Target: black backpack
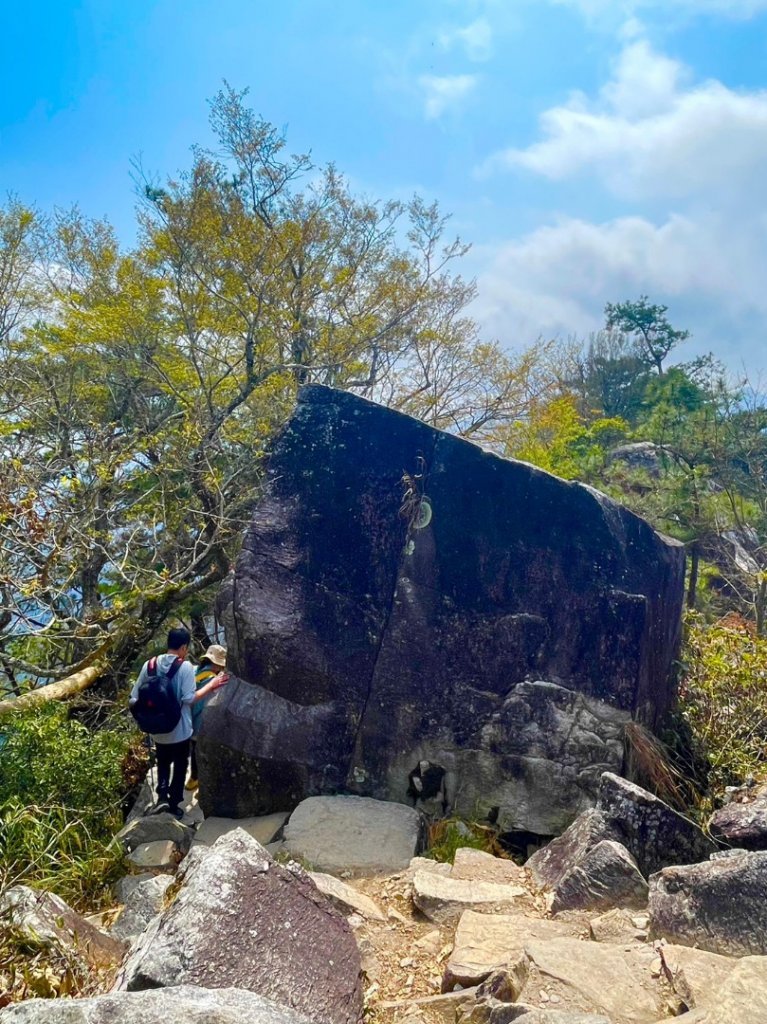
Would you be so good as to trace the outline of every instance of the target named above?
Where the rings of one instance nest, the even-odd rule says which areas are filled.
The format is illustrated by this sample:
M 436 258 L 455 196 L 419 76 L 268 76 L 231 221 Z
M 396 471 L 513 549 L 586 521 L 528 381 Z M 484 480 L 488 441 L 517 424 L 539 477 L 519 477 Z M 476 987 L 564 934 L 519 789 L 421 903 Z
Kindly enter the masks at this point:
M 148 661 L 146 679 L 139 685 L 136 697 L 130 700 L 130 710 L 136 722 L 143 732 L 151 734 L 163 734 L 171 732 L 179 723 L 182 709 L 173 680 L 184 661 L 177 657 L 168 669 L 164 670 L 158 666 L 158 661 L 156 657 Z

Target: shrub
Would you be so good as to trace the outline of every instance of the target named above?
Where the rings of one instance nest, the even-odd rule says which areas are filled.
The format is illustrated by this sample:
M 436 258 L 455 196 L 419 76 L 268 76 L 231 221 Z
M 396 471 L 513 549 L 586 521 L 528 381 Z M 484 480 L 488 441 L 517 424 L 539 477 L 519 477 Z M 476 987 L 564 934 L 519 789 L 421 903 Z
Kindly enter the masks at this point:
M 429 844 L 425 856 L 440 862 L 452 863 L 458 849 L 464 847 L 478 849 L 495 855 L 506 856 L 498 840 L 498 834 L 494 828 L 473 822 L 468 823 L 454 818 L 435 821 L 429 828 Z
M 767 771 L 767 640 L 753 635 L 746 624 L 722 623 L 706 628 L 698 616 L 692 615 L 688 619 L 680 688 L 680 713 L 690 728 L 695 746 L 707 759 L 710 766 L 709 781 L 713 798 L 720 796 L 727 785 L 740 783 L 749 775 L 757 776 Z
M 112 837 L 122 824 L 121 801 L 124 790 L 123 766 L 131 740 L 131 731 L 119 721 L 108 727 L 92 730 L 69 717 L 63 705 L 47 705 L 19 715 L 3 725 L 0 749 L 0 886 L 24 883 L 54 891 L 77 909 L 90 910 L 109 902 L 109 887 L 122 870 L 122 851 Z

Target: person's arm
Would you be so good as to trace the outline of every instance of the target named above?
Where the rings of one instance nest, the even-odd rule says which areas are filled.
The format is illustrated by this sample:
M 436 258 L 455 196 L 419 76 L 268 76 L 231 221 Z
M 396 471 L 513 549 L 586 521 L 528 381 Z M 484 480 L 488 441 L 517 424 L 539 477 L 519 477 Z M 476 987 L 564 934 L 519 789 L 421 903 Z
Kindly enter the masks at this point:
M 203 699 L 219 688 L 226 684 L 229 680 L 229 675 L 225 672 L 220 672 L 195 692 L 191 704 Z

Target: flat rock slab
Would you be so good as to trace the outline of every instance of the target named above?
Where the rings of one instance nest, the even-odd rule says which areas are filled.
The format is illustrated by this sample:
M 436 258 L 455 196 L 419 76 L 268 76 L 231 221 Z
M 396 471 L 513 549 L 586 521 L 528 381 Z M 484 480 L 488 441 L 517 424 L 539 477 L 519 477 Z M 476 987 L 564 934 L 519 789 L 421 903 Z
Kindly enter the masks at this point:
M 546 983 L 546 990 L 558 993 L 567 1006 L 582 1012 L 601 1014 L 616 1020 L 630 1019 L 639 1024 L 655 1024 L 659 1016 L 659 987 L 652 982 L 650 966 L 656 955 L 651 947 L 619 947 L 567 938 L 555 938 L 544 940 L 530 939 L 523 948 L 532 965 Z M 528 990 L 532 983 L 532 977 L 523 990 L 521 1001 L 531 1001 Z
M 508 885 L 527 886 L 527 874 L 524 868 L 509 859 L 494 856 L 486 852 L 468 847 L 461 847 L 456 850 L 450 875 L 452 878 Z
M 147 927 L 156 915 L 162 911 L 167 890 L 174 880 L 174 875 L 162 874 L 141 881 L 131 891 L 119 916 L 111 929 L 110 934 L 119 940 L 130 943 L 138 937 Z
M 241 828 L 265 847 L 272 842 L 277 834 L 289 817 L 289 812 L 282 812 L 261 816 L 241 818 L 208 817 L 198 827 L 194 836 L 194 842 L 206 845 L 212 845 L 220 837 L 237 828 Z
M 580 926 L 569 922 L 530 918 L 520 915 L 499 915 L 483 914 L 468 910 L 462 915 L 455 933 L 454 947 L 447 962 L 443 984 L 443 990 L 451 990 L 458 984 L 464 987 L 477 985 L 490 975 L 493 971 L 508 965 L 524 953 L 525 945 L 530 939 L 546 939 L 572 936 L 578 933 Z
M 447 1024 L 454 1024 L 457 1014 L 462 1007 L 473 1002 L 477 992 L 475 987 L 458 991 L 431 996 L 404 1000 L 396 1000 L 382 1001 L 376 1004 L 376 1009 L 394 1011 L 400 1020 L 415 1011 L 426 1011 L 430 1018 L 437 1017 Z
M 421 813 L 405 805 L 353 796 L 310 797 L 301 802 L 291 815 L 284 829 L 285 850 L 319 871 L 333 874 L 348 871 L 354 874 L 392 873 L 407 868 L 414 855 L 419 852 L 423 842 L 425 825 Z
M 35 942 L 40 941 L 51 947 L 68 953 L 76 952 L 93 967 L 109 967 L 118 964 L 126 951 L 125 943 L 109 935 L 88 921 L 57 896 L 50 893 L 37 891 L 25 886 L 16 886 L 6 890 L 0 898 L 0 913 L 2 919 Z
M 533 906 L 532 896 L 525 887 L 518 885 L 500 884 L 492 882 L 468 880 L 442 875 L 427 870 L 417 872 L 413 880 L 413 899 L 415 904 L 427 918 L 441 925 L 457 921 L 466 909 L 498 914 L 516 910 L 520 912 Z
M 117 838 L 128 853 L 142 845 L 159 841 L 170 841 L 176 844 L 182 853 L 186 853 L 190 848 L 194 835 L 193 829 L 176 819 L 175 815 L 168 813 L 160 813 L 139 818 L 129 823 L 117 834 Z
M 605 1016 L 558 1010 L 536 1009 L 527 1008 L 525 1012 L 510 1018 L 506 1013 L 498 1018 L 506 1021 L 510 1020 L 519 1021 L 523 1024 L 613 1024 Z
M 695 946 L 711 952 L 737 956 L 767 954 L 767 852 L 752 852 L 717 858 L 704 863 L 666 868 L 650 878 L 649 912 L 651 935 L 677 944 Z
M 139 992 L 118 992 L 85 999 L 51 999 L 27 1001 L 0 1012 L 2 1024 L 160 1024 L 278 1024 L 312 1024 L 311 1020 L 294 1010 L 251 992 L 228 988 L 208 989 L 189 986 L 180 986 Z
M 310 872 L 309 876 L 317 887 L 319 891 L 340 909 L 343 914 L 356 913 L 369 920 L 384 921 L 388 918 L 373 899 L 334 876 L 317 872 Z
M 623 944 L 647 940 L 647 927 L 640 927 L 635 923 L 637 919 L 636 911 L 623 908 L 615 908 L 589 921 L 589 928 L 591 939 L 598 942 L 606 942 Z
M 605 1017 L 600 1015 L 586 1014 L 568 1011 L 539 1009 L 529 1009 L 525 1012 L 512 1018 L 515 1021 L 519 1021 L 523 1024 L 613 1024 Z M 501 1019 L 510 1020 L 508 1016 L 504 1015 Z
M 175 843 L 169 840 L 160 840 L 152 842 L 141 844 L 129 853 L 127 858 L 129 862 L 139 868 L 165 871 L 176 866 L 180 859 L 180 852 Z
M 117 988 L 132 991 L 192 984 L 206 988 L 238 988 L 255 992 L 309 1016 L 315 1024 L 357 1024 L 362 1013 L 361 963 L 356 941 L 348 923 L 301 869 L 292 870 L 275 863 L 259 843 L 241 829 L 222 836 L 212 847 L 196 847 L 184 861 L 179 877 L 182 884 L 175 899 L 140 938 L 123 967 Z

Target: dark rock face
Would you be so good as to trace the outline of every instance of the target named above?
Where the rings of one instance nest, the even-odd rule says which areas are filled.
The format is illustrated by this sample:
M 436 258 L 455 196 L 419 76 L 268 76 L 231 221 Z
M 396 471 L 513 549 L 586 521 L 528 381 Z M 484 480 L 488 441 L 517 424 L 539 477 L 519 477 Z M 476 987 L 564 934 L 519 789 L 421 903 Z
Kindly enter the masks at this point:
M 271 999 L 319 1024 L 357 1024 L 362 1015 L 361 961 L 356 941 L 348 923 L 300 869 L 293 871 L 275 863 L 259 843 L 240 828 L 225 835 L 203 852 L 191 851 L 178 877 L 184 882 L 174 901 L 142 934 L 122 968 L 116 989 L 132 991 L 190 985 L 205 988 L 243 989 Z
M 710 820 L 709 827 L 712 836 L 736 847 L 753 851 L 767 850 L 767 792 L 761 792 L 754 800 L 744 803 L 733 802 L 716 811 Z
M 679 867 L 668 867 L 650 878 L 649 912 L 651 933 L 654 937 L 716 953 L 733 956 L 767 955 L 767 852 L 754 852 L 716 858 L 705 863 Z
M 233 578 L 221 596 L 232 670 L 238 678 L 209 701 L 199 744 L 202 804 L 206 814 L 233 815 L 264 813 L 296 804 L 305 797 L 342 791 L 402 802 L 418 800 L 412 780 L 440 779 L 434 795 L 451 814 L 493 813 L 502 828 L 553 835 L 594 802 L 601 771 L 622 769 L 624 723 L 633 717 L 652 727 L 674 699 L 669 671 L 678 646 L 684 563 L 682 547 L 655 534 L 644 521 L 587 487 L 562 481 L 526 464 L 501 459 L 469 443 L 346 393 L 308 386 L 274 452 L 265 496 L 255 513 Z

